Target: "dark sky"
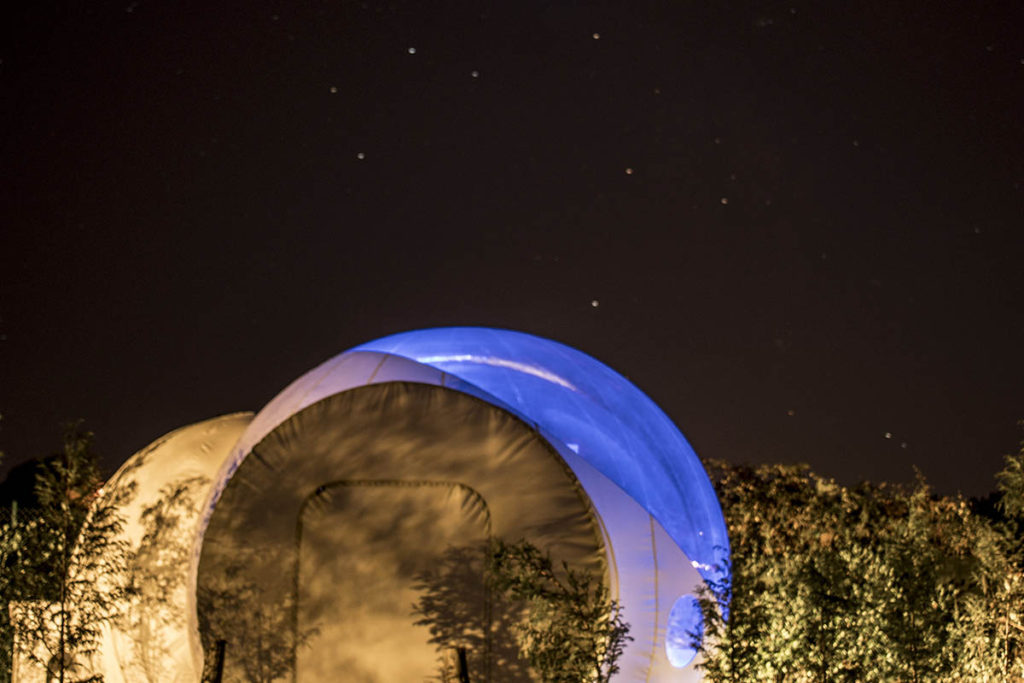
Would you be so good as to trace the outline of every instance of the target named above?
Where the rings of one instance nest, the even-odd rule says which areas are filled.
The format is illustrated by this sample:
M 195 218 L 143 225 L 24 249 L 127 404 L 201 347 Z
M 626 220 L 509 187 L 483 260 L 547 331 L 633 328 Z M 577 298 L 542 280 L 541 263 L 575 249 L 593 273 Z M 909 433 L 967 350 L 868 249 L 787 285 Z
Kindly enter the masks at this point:
M 10 465 L 56 447 L 62 421 L 81 416 L 95 432 L 109 468 L 176 426 L 239 410 L 256 410 L 299 374 L 348 347 L 389 333 L 428 326 L 471 324 L 519 329 L 574 345 L 628 376 L 668 412 L 701 455 L 738 462 L 802 461 L 839 480 L 911 480 L 915 464 L 941 492 L 986 493 L 1003 455 L 1017 449 L 1024 409 L 1024 47 L 1020 1 L 737 2 L 253 2 L 76 2 L 31 2 L 4 16 L 0 69 L 3 177 L 0 186 L 0 444 Z

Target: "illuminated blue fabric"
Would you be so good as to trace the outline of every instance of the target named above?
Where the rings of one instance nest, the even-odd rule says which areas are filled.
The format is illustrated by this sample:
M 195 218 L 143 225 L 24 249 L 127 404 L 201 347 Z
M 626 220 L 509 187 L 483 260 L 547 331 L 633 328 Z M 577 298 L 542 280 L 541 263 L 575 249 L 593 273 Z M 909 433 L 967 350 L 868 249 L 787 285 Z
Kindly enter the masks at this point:
M 673 423 L 651 400 L 625 378 L 598 361 L 566 345 L 522 333 L 496 329 L 463 327 L 427 329 L 402 333 L 369 342 L 354 349 L 396 354 L 439 369 L 487 392 L 560 441 L 625 490 L 652 515 L 693 562 L 706 580 L 721 580 L 720 570 L 729 554 L 725 523 L 715 492 L 696 454 Z

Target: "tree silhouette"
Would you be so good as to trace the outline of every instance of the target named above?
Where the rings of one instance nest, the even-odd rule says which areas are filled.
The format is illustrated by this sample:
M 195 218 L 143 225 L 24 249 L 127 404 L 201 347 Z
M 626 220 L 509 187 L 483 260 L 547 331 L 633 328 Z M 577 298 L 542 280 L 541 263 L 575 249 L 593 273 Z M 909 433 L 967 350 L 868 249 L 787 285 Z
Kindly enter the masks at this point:
M 214 652 L 220 647 L 224 648 L 226 658 L 238 664 L 233 670 L 240 670 L 248 683 L 269 683 L 287 678 L 293 670 L 295 648 L 303 646 L 317 632 L 314 628 L 295 634 L 292 621 L 294 598 L 271 599 L 261 586 L 248 578 L 247 567 L 257 562 L 257 558 L 241 553 L 215 577 L 209 577 L 197 592 L 197 606 L 201 641 L 206 656 L 202 681 L 214 681 L 216 676 Z
M 96 650 L 103 625 L 117 617 L 126 592 L 123 580 L 129 551 L 119 535 L 124 523 L 119 511 L 125 496 L 131 495 L 130 487 L 120 488 L 114 493 L 103 491 L 96 455 L 92 448 L 92 434 L 76 423 L 67 427 L 62 451 L 44 463 L 37 476 L 36 493 L 39 505 L 32 520 L 20 527 L 20 559 L 24 564 L 18 570 L 18 592 L 22 600 L 16 607 L 18 618 L 14 626 L 19 654 L 45 668 L 53 678 L 62 683 L 74 676 L 78 680 L 94 680 L 88 673 L 88 659 Z
M 549 555 L 525 540 L 510 544 L 497 538 L 490 546 L 488 577 L 495 590 L 524 605 L 526 617 L 515 625 L 521 652 L 544 681 L 555 683 L 576 683 L 580 681 L 607 683 L 619 670 L 618 661 L 631 638 L 628 634 L 629 626 L 622 618 L 620 605 L 611 598 L 603 581 L 587 572 L 574 569 L 564 562 L 557 570 Z
M 118 623 L 122 632 L 129 634 L 134 656 L 129 658 L 132 668 L 128 674 L 134 680 L 156 682 L 167 680 L 166 662 L 172 645 L 166 641 L 168 633 L 183 626 L 179 605 L 185 600 L 186 576 L 182 568 L 187 566 L 192 550 L 192 527 L 188 522 L 196 503 L 196 493 L 209 481 L 204 477 L 194 477 L 166 485 L 160 490 L 156 500 L 141 510 L 139 520 L 144 531 L 138 547 L 130 556 L 127 568 L 128 608 L 119 616 Z
M 428 627 L 439 652 L 439 681 L 457 681 L 457 662 L 452 654 L 465 651 L 471 680 L 509 682 L 539 680 L 555 683 L 606 682 L 619 670 L 617 662 L 630 638 L 618 604 L 610 598 L 602 580 L 564 564 L 557 569 L 550 556 L 525 540 L 516 543 L 495 540 L 478 546 L 449 547 L 436 568 L 420 574 L 418 587 L 424 594 L 413 609 L 421 618 L 417 623 Z
M 412 610 L 421 618 L 414 623 L 427 627 L 431 635 L 429 642 L 438 647 L 438 666 L 437 679 L 445 683 L 459 681 L 459 650 L 465 652 L 467 675 L 474 681 L 500 680 L 514 683 L 532 681 L 528 662 L 520 655 L 515 628 L 524 615 L 522 605 L 507 599 L 504 594 L 492 590 L 487 580 L 489 545 L 482 544 L 471 546 L 450 546 L 441 556 L 436 567 L 419 573 L 416 586 L 422 596 Z

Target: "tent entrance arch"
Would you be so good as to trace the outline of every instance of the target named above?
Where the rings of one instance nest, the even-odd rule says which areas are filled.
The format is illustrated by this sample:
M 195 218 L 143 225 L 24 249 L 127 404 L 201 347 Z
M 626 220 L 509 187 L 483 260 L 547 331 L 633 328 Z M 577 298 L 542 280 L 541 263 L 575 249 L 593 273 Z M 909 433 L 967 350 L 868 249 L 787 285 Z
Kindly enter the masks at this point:
M 455 647 L 466 649 L 475 680 L 490 680 L 494 668 L 492 602 L 483 571 L 482 553 L 491 537 L 490 513 L 481 494 L 459 482 L 394 480 L 344 480 L 323 484 L 305 498 L 296 523 L 296 564 L 294 572 L 293 643 L 305 642 L 294 651 L 293 679 L 326 679 L 343 669 L 357 681 L 375 671 L 381 680 L 405 680 L 402 676 L 432 670 L 440 656 L 444 669 L 454 668 Z M 499 663 L 509 656 L 508 649 L 499 647 Z M 325 620 L 328 614 L 345 615 L 339 620 Z M 388 654 L 401 651 L 399 659 Z
M 566 462 L 537 431 L 512 414 L 468 394 L 437 386 L 402 381 L 359 387 L 324 398 L 289 417 L 264 437 L 234 472 L 214 510 L 204 538 L 197 579 L 200 627 L 205 647 L 218 640 L 226 640 L 225 680 L 284 678 L 302 682 L 336 680 L 340 670 L 352 681 L 420 680 L 436 675 L 457 638 L 469 641 L 474 680 L 516 681 L 527 675 L 520 662 L 502 650 L 504 616 L 495 613 L 479 579 L 458 569 L 472 568 L 472 554 L 478 552 L 482 572 L 482 544 L 492 536 L 510 541 L 525 539 L 577 567 L 606 578 L 605 547 L 593 506 Z M 437 609 L 413 610 L 425 600 Z M 443 576 L 426 571 L 432 568 L 453 572 Z M 454 629 L 454 620 L 469 627 Z

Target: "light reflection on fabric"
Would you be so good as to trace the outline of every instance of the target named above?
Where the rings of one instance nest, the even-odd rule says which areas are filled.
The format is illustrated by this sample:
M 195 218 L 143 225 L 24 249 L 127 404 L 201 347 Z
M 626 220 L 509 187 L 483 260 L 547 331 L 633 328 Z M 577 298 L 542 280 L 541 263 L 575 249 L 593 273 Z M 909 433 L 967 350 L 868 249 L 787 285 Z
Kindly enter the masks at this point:
M 620 374 L 584 353 L 559 343 L 522 333 L 499 329 L 463 327 L 430 329 L 401 333 L 366 343 L 354 349 L 398 355 L 435 368 L 475 386 L 502 401 L 566 445 L 626 491 L 657 519 L 706 579 L 720 580 L 727 564 L 728 542 L 724 521 L 715 493 L 697 456 L 676 427 L 652 401 Z

